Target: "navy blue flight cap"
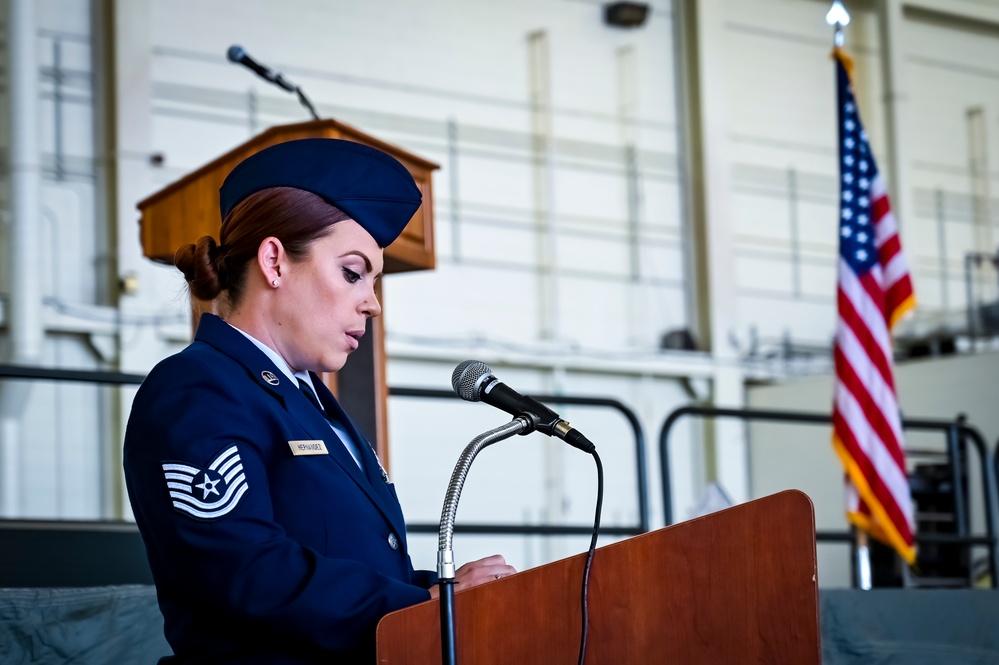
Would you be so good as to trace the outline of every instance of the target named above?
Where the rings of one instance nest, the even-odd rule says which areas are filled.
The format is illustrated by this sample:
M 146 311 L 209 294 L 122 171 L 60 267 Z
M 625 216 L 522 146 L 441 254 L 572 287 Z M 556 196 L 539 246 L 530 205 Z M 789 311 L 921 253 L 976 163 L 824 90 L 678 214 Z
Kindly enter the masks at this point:
M 324 138 L 312 138 L 285 142 L 269 147 L 250 156 L 235 167 L 226 178 L 220 189 L 220 209 L 223 220 L 237 204 L 252 194 L 270 187 L 293 187 L 316 194 L 348 215 L 368 232 L 381 247 L 386 247 L 398 237 L 421 204 L 422 195 L 410 173 L 399 161 L 384 152 L 356 142 Z

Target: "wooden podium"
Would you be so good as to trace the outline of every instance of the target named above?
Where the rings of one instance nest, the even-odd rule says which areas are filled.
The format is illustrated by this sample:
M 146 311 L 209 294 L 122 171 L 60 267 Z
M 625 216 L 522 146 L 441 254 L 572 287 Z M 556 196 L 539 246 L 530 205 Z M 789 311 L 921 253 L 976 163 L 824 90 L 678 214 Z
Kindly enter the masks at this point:
M 432 174 L 438 165 L 335 120 L 319 120 L 271 128 L 138 203 L 140 213 L 140 235 L 144 256 L 158 262 L 173 265 L 173 257 L 178 248 L 208 234 L 219 240 L 220 223 L 219 189 L 229 172 L 245 158 L 267 147 L 291 140 L 306 138 L 338 138 L 358 142 L 380 149 L 398 159 L 411 173 L 422 193 L 423 202 L 399 238 L 385 250 L 385 273 L 430 269 L 435 267 Z M 384 329 L 381 318 L 369 319 L 367 333 L 345 367 L 335 375 L 329 374 L 322 377 L 367 437 L 376 444 L 383 465 L 388 465 Z M 192 301 L 192 317 L 195 327 L 201 312 L 222 313 L 220 303 Z M 338 390 L 337 376 L 350 389 Z
M 799 491 L 787 491 L 598 549 L 593 560 L 589 586 L 589 632 L 586 662 L 592 665 L 628 664 L 725 665 L 740 663 L 819 665 L 820 658 L 814 517 L 810 499 Z M 571 665 L 577 662 L 580 633 L 580 592 L 585 553 L 455 594 L 458 662 L 462 665 Z M 438 602 L 431 601 L 389 614 L 380 621 L 377 632 L 378 665 L 427 665 L 441 662 Z

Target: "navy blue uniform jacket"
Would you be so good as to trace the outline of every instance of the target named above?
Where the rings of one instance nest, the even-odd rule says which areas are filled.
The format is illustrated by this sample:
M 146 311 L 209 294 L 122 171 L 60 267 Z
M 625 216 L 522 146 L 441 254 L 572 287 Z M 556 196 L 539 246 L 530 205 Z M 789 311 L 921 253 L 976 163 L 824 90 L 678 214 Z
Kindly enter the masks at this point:
M 375 455 L 324 385 L 314 377 L 317 392 L 327 411 L 339 418 L 359 444 L 364 470 L 360 469 L 323 417 L 296 385 L 247 339 L 216 316 L 203 315 L 193 344 L 154 367 L 135 396 L 124 442 L 124 469 L 132 509 L 145 543 L 165 623 L 165 634 L 176 655 L 169 663 L 374 663 L 374 626 L 385 613 L 430 599 L 428 589 L 435 581 L 431 572 L 413 570 L 407 549 L 404 518 L 393 486 L 384 478 Z M 289 441 L 324 441 L 328 454 L 293 456 Z

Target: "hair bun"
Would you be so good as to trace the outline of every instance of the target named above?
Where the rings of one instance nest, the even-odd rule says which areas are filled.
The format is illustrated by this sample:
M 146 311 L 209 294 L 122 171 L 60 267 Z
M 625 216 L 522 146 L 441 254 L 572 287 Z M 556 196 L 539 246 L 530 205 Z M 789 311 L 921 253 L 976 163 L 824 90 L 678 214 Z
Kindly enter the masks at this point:
M 188 244 L 181 247 L 176 251 L 174 258 L 175 265 L 184 275 L 192 294 L 197 298 L 203 300 L 214 300 L 225 287 L 225 269 L 220 266 L 220 252 L 215 240 L 212 236 L 203 236 L 194 244 Z

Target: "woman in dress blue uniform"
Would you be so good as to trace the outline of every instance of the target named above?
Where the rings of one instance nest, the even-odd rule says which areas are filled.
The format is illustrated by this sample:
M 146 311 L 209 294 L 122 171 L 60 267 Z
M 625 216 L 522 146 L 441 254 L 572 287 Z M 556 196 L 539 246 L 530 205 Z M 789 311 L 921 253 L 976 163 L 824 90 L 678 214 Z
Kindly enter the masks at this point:
M 383 269 L 383 249 L 399 235 L 420 204 L 421 194 L 406 169 L 389 155 L 356 143 L 330 139 L 308 139 L 275 145 L 251 156 L 234 169 L 220 189 L 222 223 L 218 245 L 210 236 L 177 251 L 176 262 L 197 298 L 222 301 L 226 319 L 204 314 L 192 345 L 155 366 L 135 396 L 124 443 L 124 469 L 132 508 L 147 549 L 168 639 L 176 654 L 161 663 L 374 663 L 374 626 L 385 613 L 436 597 L 435 575 L 411 567 L 402 512 L 395 491 L 372 449 L 314 372 L 339 370 L 365 330 L 366 320 L 381 313 L 373 288 Z M 456 575 L 464 588 L 515 572 L 499 555 L 464 565 Z

